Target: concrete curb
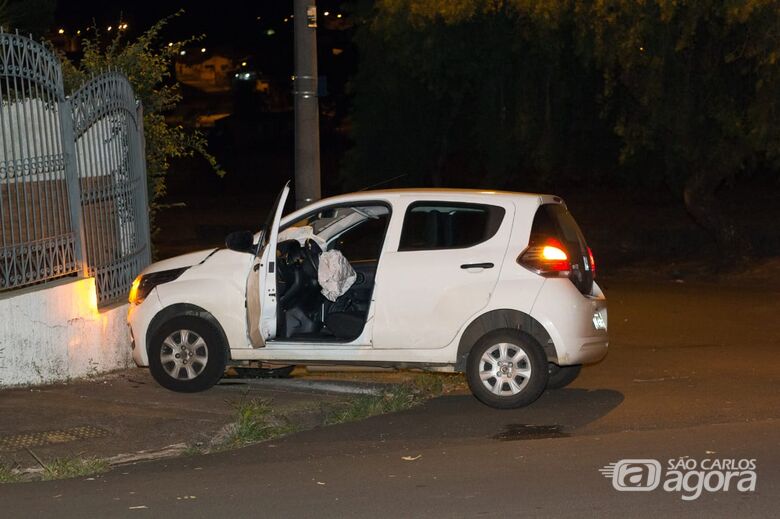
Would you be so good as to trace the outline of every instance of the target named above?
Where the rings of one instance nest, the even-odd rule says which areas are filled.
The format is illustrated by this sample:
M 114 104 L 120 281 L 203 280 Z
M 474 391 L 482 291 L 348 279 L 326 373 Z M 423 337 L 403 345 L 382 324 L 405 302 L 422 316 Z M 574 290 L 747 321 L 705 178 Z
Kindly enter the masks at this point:
M 236 379 L 224 379 L 218 384 L 222 387 L 233 385 L 240 386 L 250 386 L 294 392 L 306 392 L 340 394 L 371 395 L 379 395 L 389 386 L 385 384 L 377 384 L 349 381 L 325 380 L 277 379 L 234 378 Z

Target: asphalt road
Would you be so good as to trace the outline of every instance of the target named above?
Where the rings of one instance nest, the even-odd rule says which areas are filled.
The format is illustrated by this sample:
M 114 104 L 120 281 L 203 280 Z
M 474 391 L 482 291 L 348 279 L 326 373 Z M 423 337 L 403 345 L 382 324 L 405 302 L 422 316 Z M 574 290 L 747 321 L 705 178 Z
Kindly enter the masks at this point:
M 570 388 L 547 393 L 528 409 L 493 411 L 466 395 L 444 396 L 411 411 L 372 418 L 363 422 L 316 429 L 238 451 L 134 465 L 95 478 L 0 486 L 0 514 L 10 517 L 220 517 L 340 517 L 609 516 L 632 517 L 670 514 L 709 517 L 776 517 L 780 508 L 780 339 L 780 291 L 770 287 L 736 288 L 672 284 L 606 285 L 610 306 L 611 351 L 604 362 L 586 369 Z M 598 470 L 621 459 L 653 459 L 661 463 L 660 486 L 652 491 L 619 491 Z M 729 475 L 685 470 L 685 489 L 668 491 L 663 488 L 671 477 L 667 463 L 682 458 L 683 464 L 718 459 L 755 464 L 755 490 L 739 491 L 738 479 L 750 488 L 749 473 L 740 470 L 726 491 L 718 490 Z M 695 499 L 699 482 L 709 484 Z M 627 476 L 619 481 L 631 486 L 633 480 Z

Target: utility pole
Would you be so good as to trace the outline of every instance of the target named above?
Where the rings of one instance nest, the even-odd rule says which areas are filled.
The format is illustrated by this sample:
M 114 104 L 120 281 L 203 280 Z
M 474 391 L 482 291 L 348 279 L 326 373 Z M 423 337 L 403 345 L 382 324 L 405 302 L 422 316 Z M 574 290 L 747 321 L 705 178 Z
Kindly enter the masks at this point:
M 317 52 L 316 28 L 317 24 L 317 13 L 315 0 L 294 0 L 294 36 L 295 74 L 293 84 L 295 119 L 295 183 L 296 207 L 300 208 L 321 198 L 320 161 L 319 122 Z

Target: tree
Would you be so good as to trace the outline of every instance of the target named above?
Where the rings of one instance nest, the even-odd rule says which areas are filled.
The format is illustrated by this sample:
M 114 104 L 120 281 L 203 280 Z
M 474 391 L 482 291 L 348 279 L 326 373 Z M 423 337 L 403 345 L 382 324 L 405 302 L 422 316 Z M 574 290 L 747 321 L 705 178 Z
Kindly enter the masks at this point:
M 726 181 L 743 172 L 750 171 L 757 161 L 772 161 L 777 166 L 780 153 L 780 121 L 778 112 L 780 77 L 777 61 L 780 56 L 780 3 L 769 0 L 726 2 L 711 0 L 648 0 L 637 2 L 603 0 L 577 6 L 583 39 L 592 42 L 597 61 L 606 78 L 606 95 L 615 110 L 615 130 L 623 142 L 621 163 L 641 162 L 655 164 L 669 185 L 681 192 L 686 208 L 695 221 L 715 237 L 726 262 L 740 261 L 749 251 L 747 239 L 720 210 L 716 194 Z
M 182 41 L 163 46 L 158 38 L 170 17 L 155 24 L 133 41 L 127 41 L 119 31 L 108 41 L 103 41 L 96 25 L 91 38 L 83 40 L 83 58 L 75 64 L 62 55 L 66 92 L 72 92 L 85 82 L 89 77 L 110 69 L 117 69 L 126 75 L 143 107 L 147 174 L 152 219 L 158 206 L 157 201 L 166 193 L 165 178 L 171 159 L 198 154 L 205 158 L 219 175 L 225 174 L 208 151 L 206 139 L 199 131 L 190 132 L 178 125 L 169 125 L 165 119 L 165 112 L 171 110 L 181 99 L 178 84 L 170 79 L 174 58 L 188 42 Z
M 54 21 L 54 13 L 56 6 L 56 0 L 0 0 L 0 27 L 7 31 L 19 30 L 21 34 L 31 33 L 36 36 L 40 36 L 48 31 Z
M 405 173 L 404 183 L 420 185 L 459 185 L 526 188 L 543 183 L 557 174 L 583 180 L 605 157 L 614 156 L 609 128 L 598 116 L 599 107 L 592 101 L 601 90 L 601 76 L 583 57 L 575 37 L 573 12 L 566 3 L 539 3 L 516 0 L 461 0 L 457 1 L 383 0 L 361 3 L 355 17 L 362 21 L 355 37 L 360 57 L 358 73 L 352 84 L 355 93 L 352 117 L 354 147 L 348 155 L 344 173 L 349 187 L 363 186 Z

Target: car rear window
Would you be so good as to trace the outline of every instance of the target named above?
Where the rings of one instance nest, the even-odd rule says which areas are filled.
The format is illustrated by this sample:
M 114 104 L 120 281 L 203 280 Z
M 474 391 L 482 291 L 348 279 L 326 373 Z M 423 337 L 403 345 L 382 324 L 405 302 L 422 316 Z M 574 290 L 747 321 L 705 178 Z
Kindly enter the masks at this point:
M 538 240 L 543 240 L 550 237 L 556 237 L 566 246 L 570 254 L 587 254 L 585 240 L 576 222 L 564 205 L 558 204 L 546 204 L 539 207 L 534 219 L 531 232 L 531 244 L 535 244 Z
M 542 244 L 552 237 L 559 240 L 566 250 L 572 263 L 572 269 L 571 280 L 582 293 L 590 293 L 593 281 L 593 274 L 588 259 L 588 247 L 584 237 L 577 223 L 564 204 L 544 204 L 539 207 L 533 221 L 529 246 Z
M 506 211 L 501 207 L 479 204 L 439 202 L 417 202 L 410 205 L 405 216 L 399 247 L 400 251 L 450 249 L 470 247 L 490 239 L 497 233 Z

